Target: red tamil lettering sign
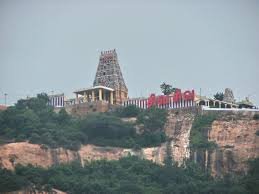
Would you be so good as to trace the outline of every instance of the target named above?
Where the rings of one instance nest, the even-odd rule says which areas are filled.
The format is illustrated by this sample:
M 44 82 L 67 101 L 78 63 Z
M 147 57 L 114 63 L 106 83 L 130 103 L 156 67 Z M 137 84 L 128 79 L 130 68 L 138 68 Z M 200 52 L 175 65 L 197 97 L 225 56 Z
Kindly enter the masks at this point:
M 170 103 L 170 99 L 174 102 L 176 103 L 182 101 L 180 100 L 189 101 L 193 101 L 195 97 L 195 95 L 194 90 L 190 91 L 188 90 L 182 93 L 180 89 L 176 89 L 176 91 L 172 94 L 174 95 L 162 95 L 156 96 L 155 94 L 151 94 L 149 98 L 148 99 L 147 105 L 149 109 L 151 106 L 160 105 L 158 106 L 165 105 L 166 105 Z

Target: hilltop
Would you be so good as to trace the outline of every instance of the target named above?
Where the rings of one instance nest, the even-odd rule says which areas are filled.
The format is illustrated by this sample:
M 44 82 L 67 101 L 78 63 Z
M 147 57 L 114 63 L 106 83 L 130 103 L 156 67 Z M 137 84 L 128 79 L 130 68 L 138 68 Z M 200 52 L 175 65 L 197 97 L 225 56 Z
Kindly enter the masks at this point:
M 254 112 L 237 112 L 231 111 L 225 112 L 219 111 L 215 112 L 203 111 L 199 108 L 177 109 L 168 111 L 156 108 L 141 110 L 133 106 L 118 109 L 105 113 L 95 113 L 82 117 L 74 117 L 68 114 L 62 108 L 58 113 L 54 112 L 53 107 L 47 106 L 48 96 L 40 93 L 37 97 L 18 101 L 16 105 L 0 113 L 1 154 L 0 162 L 4 176 L 0 176 L 1 192 L 18 190 L 23 188 L 40 189 L 48 190 L 53 188 L 72 193 L 116 193 L 123 193 L 127 191 L 134 193 L 174 193 L 191 191 L 195 193 L 252 193 L 257 190 L 255 182 L 258 178 L 258 136 L 258 128 L 259 124 L 258 115 Z M 109 172 L 114 174 L 114 178 L 108 178 Z M 249 169 L 248 160 L 254 160 Z M 233 175 L 240 175 L 236 180 Z M 29 177 L 40 177 L 35 180 Z M 58 177 L 55 173 L 61 173 Z M 53 178 L 49 179 L 49 173 Z M 65 176 L 71 178 L 65 180 Z M 96 172 L 91 170 L 96 168 Z M 158 170 L 152 171 L 153 168 Z

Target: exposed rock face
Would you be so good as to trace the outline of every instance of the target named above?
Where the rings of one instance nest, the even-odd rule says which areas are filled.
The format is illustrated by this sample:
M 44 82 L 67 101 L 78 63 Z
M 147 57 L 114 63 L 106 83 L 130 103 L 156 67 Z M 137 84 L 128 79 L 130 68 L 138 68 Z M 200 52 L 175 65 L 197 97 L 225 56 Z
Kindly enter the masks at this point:
M 164 161 L 165 151 L 165 146 L 164 144 L 160 147 L 145 148 L 140 150 L 136 150 L 120 148 L 110 147 L 102 147 L 91 145 L 83 145 L 79 151 L 75 151 L 67 150 L 62 148 L 54 149 L 47 149 L 39 145 L 35 144 L 31 144 L 27 142 L 22 142 L 18 143 L 13 143 L 7 144 L 0 146 L 0 167 L 14 170 L 15 165 L 19 164 L 26 165 L 31 164 L 35 166 L 39 166 L 47 168 L 54 164 L 67 163 L 75 160 L 79 160 L 83 166 L 86 160 L 87 161 L 104 159 L 111 160 L 117 160 L 123 157 L 130 155 L 137 155 L 143 158 L 148 159 L 160 164 Z
M 122 157 L 129 155 L 137 155 L 145 159 L 151 160 L 157 163 L 162 164 L 166 155 L 166 145 L 164 144 L 158 147 L 142 148 L 144 149 L 138 150 L 109 147 L 100 147 L 92 145 L 83 145 L 79 151 L 66 150 L 62 148 L 54 149 L 50 149 L 36 144 L 32 144 L 25 142 L 18 143 L 11 143 L 0 146 L 0 166 L 9 169 L 13 169 L 17 163 L 24 165 L 30 164 L 44 167 L 48 167 L 54 164 L 67 163 L 76 160 L 80 160 L 83 166 L 86 161 L 104 159 L 113 160 L 117 160 Z M 168 121 L 165 126 L 165 133 L 172 139 L 170 144 L 172 148 L 172 155 L 175 161 L 177 161 L 180 165 L 187 157 L 188 159 L 190 154 L 189 145 L 189 137 L 193 119 L 194 119 L 194 110 L 183 110 L 169 111 Z
M 217 111 L 221 118 L 213 122 L 211 127 L 208 130 L 208 135 L 209 141 L 215 141 L 218 145 L 217 149 L 210 151 L 200 151 L 194 152 L 193 159 L 205 167 L 211 169 L 213 175 L 217 176 L 221 176 L 226 173 L 233 172 L 245 172 L 247 168 L 246 161 L 251 158 L 259 157 L 259 136 L 256 135 L 256 131 L 259 130 L 259 120 L 253 120 L 254 112 L 227 112 Z M 159 164 L 162 164 L 167 154 L 167 147 L 165 143 L 160 146 L 156 147 L 145 148 L 138 150 L 110 147 L 102 147 L 91 145 L 83 145 L 79 151 L 75 151 L 67 150 L 62 148 L 54 149 L 47 148 L 36 144 L 31 144 L 27 142 L 5 144 L 0 146 L 0 166 L 9 169 L 14 169 L 16 164 L 20 164 L 25 165 L 30 164 L 44 167 L 48 167 L 55 164 L 66 163 L 76 160 L 80 161 L 83 166 L 87 161 L 103 159 L 112 160 L 117 160 L 122 157 L 130 155 L 136 155 L 142 158 L 147 159 Z M 189 138 L 192 125 L 195 115 L 199 113 L 199 109 L 194 108 L 190 109 L 173 110 L 169 111 L 168 121 L 165 126 L 165 132 L 170 139 L 171 150 L 171 154 L 174 160 L 180 164 L 190 157 Z
M 165 131 L 166 135 L 172 139 L 171 143 L 172 151 L 172 156 L 174 160 L 180 164 L 182 164 L 184 160 L 188 159 L 190 156 L 189 139 L 193 121 L 198 110 L 197 108 L 189 108 L 187 109 L 183 109 L 173 110 L 169 111 L 168 121 L 167 122 L 165 126 Z
M 259 157 L 259 137 L 255 134 L 259 127 L 259 120 L 253 120 L 243 119 L 239 120 L 230 120 L 226 121 L 218 120 L 213 122 L 211 129 L 209 133 L 209 140 L 217 142 L 218 148 L 210 154 L 210 164 L 211 170 L 213 175 L 220 176 L 223 174 L 233 172 L 239 173 L 246 172 L 247 168 L 246 160 L 254 158 Z
M 20 164 L 24 165 L 31 164 L 37 166 L 48 167 L 55 164 L 67 162 L 74 160 L 79 159 L 79 156 L 77 152 L 75 152 L 61 148 L 55 149 L 48 149 L 43 146 L 38 145 L 36 144 L 32 144 L 25 142 L 20 142 L 18 143 L 14 143 L 6 144 L 2 146 L 0 146 L 0 166 L 9 169 L 13 169 L 16 164 Z

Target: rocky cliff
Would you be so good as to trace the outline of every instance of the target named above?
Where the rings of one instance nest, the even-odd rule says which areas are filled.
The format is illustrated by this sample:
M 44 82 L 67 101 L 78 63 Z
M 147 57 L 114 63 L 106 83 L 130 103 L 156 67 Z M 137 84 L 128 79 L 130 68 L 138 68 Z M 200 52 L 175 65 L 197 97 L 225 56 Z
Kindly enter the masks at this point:
M 209 141 L 213 141 L 217 143 L 217 148 L 209 151 L 205 150 L 199 152 L 201 165 L 206 169 L 211 169 L 213 175 L 221 175 L 230 172 L 241 172 L 246 170 L 246 163 L 247 159 L 252 158 L 259 157 L 259 137 L 255 134 L 259 127 L 259 120 L 253 120 L 252 113 L 247 115 L 243 114 L 232 113 L 227 115 L 220 113 L 221 117 L 213 122 L 208 132 Z M 128 155 L 137 155 L 141 157 L 157 163 L 162 164 L 168 153 L 166 143 L 158 147 L 145 148 L 138 150 L 110 147 L 102 147 L 91 145 L 83 145 L 79 151 L 73 151 L 60 148 L 56 149 L 52 149 L 39 145 L 26 142 L 21 142 L 0 145 L 0 166 L 9 169 L 14 169 L 16 164 L 20 164 L 25 165 L 30 164 L 44 167 L 48 167 L 55 164 L 66 163 L 76 160 L 80 161 L 83 166 L 86 161 L 104 159 L 115 160 Z M 169 138 L 169 142 L 172 158 L 181 165 L 187 159 L 191 157 L 191 153 L 189 142 L 190 133 L 195 115 L 201 114 L 199 109 L 182 109 L 169 111 L 168 121 L 165 126 L 165 132 Z
M 211 152 L 209 159 L 210 161 L 210 168 L 213 175 L 220 175 L 233 172 L 238 173 L 246 172 L 247 168 L 246 160 L 255 158 L 259 156 L 259 136 L 255 134 L 258 129 L 259 131 L 259 120 L 253 120 L 253 113 L 248 114 L 232 113 L 227 114 L 229 115 L 225 115 L 218 120 L 214 121 L 209 132 L 208 136 L 210 141 L 216 142 L 217 148 Z
M 170 138 L 171 142 L 171 146 L 172 156 L 173 160 L 177 162 L 178 164 L 182 164 L 186 159 L 190 158 L 190 150 L 189 141 L 190 133 L 195 116 L 199 113 L 199 109 L 193 108 L 189 108 L 187 109 L 183 109 L 173 110 L 169 111 L 167 122 L 165 125 L 165 131 L 166 135 Z
M 17 163 L 24 165 L 30 164 L 44 167 L 48 167 L 55 164 L 72 162 L 74 160 L 80 160 L 83 166 L 86 160 L 87 161 L 102 159 L 116 160 L 124 156 L 131 155 L 137 155 L 141 157 L 157 163 L 162 164 L 167 154 L 166 151 L 166 144 L 162 144 L 161 146 L 157 147 L 144 148 L 139 150 L 127 149 L 111 147 L 102 147 L 91 145 L 83 145 L 79 151 L 75 151 L 67 150 L 62 148 L 54 149 L 46 148 L 48 147 L 35 144 L 31 144 L 27 142 L 21 142 L 17 143 L 11 143 L 0 146 L 0 166 L 9 169 L 13 169 Z M 181 164 L 187 157 L 188 159 L 190 154 L 189 147 L 189 137 L 193 119 L 194 119 L 194 113 L 173 111 L 169 112 L 168 121 L 165 127 L 166 134 L 170 137 L 170 145 L 172 146 L 171 153 L 175 161 Z
M 76 160 L 80 160 L 83 166 L 86 161 L 105 159 L 110 160 L 117 160 L 122 157 L 126 156 L 130 154 L 139 156 L 153 161 L 158 163 L 162 163 L 165 153 L 165 144 L 160 147 L 155 147 L 138 150 L 110 147 L 102 147 L 91 145 L 83 145 L 79 151 L 75 151 L 67 150 L 62 148 L 54 149 L 47 148 L 36 144 L 31 144 L 27 142 L 20 142 L 18 143 L 13 143 L 7 144 L 0 146 L 0 166 L 4 168 L 10 169 L 14 169 L 15 165 L 20 164 L 24 165 L 31 164 L 37 166 L 48 167 L 52 165 L 63 163 L 67 163 Z

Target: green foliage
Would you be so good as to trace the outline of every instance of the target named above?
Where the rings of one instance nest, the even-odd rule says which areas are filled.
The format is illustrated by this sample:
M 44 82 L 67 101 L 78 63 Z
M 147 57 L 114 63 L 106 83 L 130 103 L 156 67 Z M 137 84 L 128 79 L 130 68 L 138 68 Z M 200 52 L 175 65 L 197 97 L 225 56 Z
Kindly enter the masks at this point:
M 166 141 L 166 136 L 164 132 L 165 131 L 159 131 L 149 132 L 147 131 L 142 134 L 138 136 L 137 135 L 136 141 L 137 145 L 139 145 L 142 147 L 159 146 L 162 143 Z
M 136 134 L 133 124 L 123 122 L 122 120 L 116 117 L 103 114 L 94 114 L 90 115 L 80 122 L 79 129 L 88 136 L 88 142 L 96 145 L 103 146 L 111 146 L 131 148 L 140 147 L 156 146 L 159 145 L 167 139 L 164 132 L 157 131 L 151 132 L 147 132 L 147 131 L 140 135 Z
M 214 95 L 214 99 L 218 100 L 223 101 L 224 95 L 222 92 L 218 92 Z
M 0 133 L 3 138 L 16 141 L 24 141 L 28 140 L 32 143 L 44 144 L 54 148 L 60 146 L 71 149 L 79 149 L 81 140 L 85 135 L 76 128 L 77 124 L 77 120 L 72 119 L 63 108 L 58 114 L 54 112 L 52 107 L 48 106 L 47 107 L 48 97 L 46 94 L 40 94 L 36 97 L 24 100 L 19 100 L 15 106 L 9 108 L 5 111 L 1 112 L 0 127 Z
M 210 142 L 208 141 L 208 137 L 207 135 L 212 123 L 217 117 L 215 114 L 208 114 L 204 115 L 200 115 L 195 118 L 193 123 L 190 135 L 190 144 L 191 148 L 196 149 L 212 149 L 216 146 L 214 142 Z
M 29 140 L 32 143 L 43 144 L 53 148 L 62 147 L 74 150 L 78 150 L 82 144 L 92 143 L 93 144 L 103 146 L 116 146 L 130 148 L 135 148 L 158 145 L 165 141 L 165 133 L 154 131 L 146 132 L 140 135 L 136 134 L 135 129 L 133 125 L 122 121 L 121 118 L 113 114 L 107 113 L 93 114 L 81 119 L 79 118 L 72 118 L 63 108 L 56 114 L 51 106 L 47 106 L 47 97 L 45 94 L 41 94 L 36 97 L 25 100 L 19 100 L 15 107 L 9 107 L 6 111 L 0 112 L 0 135 L 4 138 L 2 139 L 17 141 L 25 141 Z M 139 110 L 135 107 L 130 106 L 122 110 L 123 115 L 131 116 L 139 114 Z
M 64 125 L 69 124 L 69 123 L 71 120 L 71 118 L 68 114 L 64 108 L 63 108 L 59 111 L 58 115 L 57 120 L 60 125 Z
M 83 132 L 87 134 L 90 139 L 94 138 L 99 137 L 114 139 L 121 138 L 125 136 L 131 136 L 134 134 L 134 130 L 133 126 L 127 123 L 125 123 L 118 118 L 113 116 L 109 116 L 104 114 L 95 114 L 87 116 L 84 120 L 83 119 L 80 123 L 80 128 Z
M 176 88 L 173 88 L 172 85 L 166 84 L 164 81 L 160 86 L 161 90 L 164 95 L 168 95 L 172 93 L 173 92 L 175 92 Z
M 0 192 L 16 191 L 17 190 L 21 188 L 25 185 L 23 177 L 21 177 L 17 175 L 11 171 L 5 169 L 1 169 L 0 167 Z
M 150 108 L 143 111 L 139 114 L 137 118 L 137 122 L 140 124 L 143 124 L 145 128 L 150 130 L 151 131 L 162 130 L 167 120 L 167 116 L 168 114 L 167 110 L 158 108 L 154 106 Z
M 259 120 L 259 114 L 255 114 L 253 117 L 254 120 Z
M 134 105 L 130 105 L 126 107 L 123 107 L 116 109 L 115 114 L 116 116 L 121 117 L 137 117 L 137 115 L 141 112 L 140 108 L 139 108 Z
M 205 172 L 196 164 L 192 162 L 187 162 L 185 167 L 169 166 L 161 166 L 147 160 L 142 160 L 135 156 L 131 156 L 115 161 L 109 161 L 101 160 L 88 163 L 83 167 L 77 162 L 53 166 L 48 169 L 30 166 L 17 166 L 14 172 L 9 171 L 4 169 L 0 169 L 0 192 L 5 192 L 17 190 L 25 187 L 33 187 L 42 190 L 49 190 L 52 188 L 58 189 L 68 193 L 74 194 L 91 193 L 103 193 L 107 194 L 111 193 L 118 194 L 122 193 L 157 194 L 161 193 L 192 194 L 241 194 L 258 193 L 258 172 L 259 166 L 258 159 L 250 162 L 250 170 L 247 176 L 241 177 L 234 177 L 228 176 L 223 179 L 215 179 Z
M 248 163 L 250 167 L 248 173 L 248 175 L 243 178 L 241 184 L 250 192 L 248 193 L 258 194 L 259 192 L 259 158 L 256 158 L 256 159 L 248 161 Z

